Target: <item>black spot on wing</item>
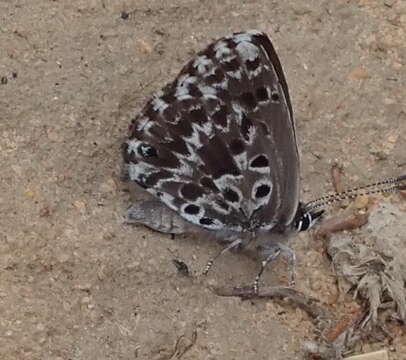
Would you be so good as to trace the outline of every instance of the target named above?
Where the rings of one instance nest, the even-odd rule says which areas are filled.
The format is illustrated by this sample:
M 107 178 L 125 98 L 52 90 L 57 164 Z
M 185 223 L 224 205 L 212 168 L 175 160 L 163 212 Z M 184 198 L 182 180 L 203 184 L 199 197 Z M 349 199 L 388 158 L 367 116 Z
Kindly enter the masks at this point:
M 261 154 L 256 157 L 251 161 L 250 166 L 254 168 L 260 168 L 269 166 L 269 164 L 268 160 L 266 156 Z
M 213 219 L 205 217 L 204 217 L 199 220 L 199 221 L 201 225 L 212 225 L 214 223 Z
M 231 202 L 236 203 L 240 201 L 240 197 L 238 193 L 232 189 L 231 188 L 227 188 L 223 191 L 223 195 L 226 200 Z
M 269 185 L 265 184 L 261 184 L 263 185 L 258 186 L 255 191 L 255 197 L 258 198 L 266 197 L 270 192 L 271 189 Z
M 196 205 L 192 204 L 188 204 L 184 209 L 184 212 L 191 215 L 195 215 L 199 213 L 200 211 L 200 207 Z
M 276 103 L 279 103 L 280 97 L 278 92 L 276 91 L 272 91 L 271 94 L 271 100 Z

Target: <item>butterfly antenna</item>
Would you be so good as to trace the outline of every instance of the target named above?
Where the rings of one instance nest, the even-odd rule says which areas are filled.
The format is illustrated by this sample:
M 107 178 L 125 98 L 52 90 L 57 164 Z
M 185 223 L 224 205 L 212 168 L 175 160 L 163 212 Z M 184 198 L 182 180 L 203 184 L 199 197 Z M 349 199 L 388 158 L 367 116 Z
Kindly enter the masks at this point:
M 309 202 L 305 205 L 305 209 L 309 211 L 340 201 L 347 199 L 352 199 L 362 195 L 367 195 L 381 193 L 386 193 L 393 192 L 401 190 L 406 190 L 406 174 L 396 178 L 391 178 L 378 182 L 367 185 L 346 190 L 342 192 L 338 192 L 324 196 L 318 199 Z

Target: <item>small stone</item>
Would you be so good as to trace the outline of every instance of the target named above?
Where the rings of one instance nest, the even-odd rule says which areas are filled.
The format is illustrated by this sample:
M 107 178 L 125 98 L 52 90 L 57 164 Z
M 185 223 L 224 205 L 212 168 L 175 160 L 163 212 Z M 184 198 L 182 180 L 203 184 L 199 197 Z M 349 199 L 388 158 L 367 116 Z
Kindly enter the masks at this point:
M 81 301 L 82 304 L 89 304 L 91 300 L 90 297 L 86 296 L 82 298 Z
M 46 206 L 42 208 L 39 212 L 39 216 L 42 217 L 46 217 L 50 216 L 50 211 L 49 207 Z
M 396 142 L 398 138 L 398 136 L 394 135 L 390 135 L 392 136 L 388 136 L 388 142 L 393 144 L 396 143 Z
M 33 199 L 35 195 L 35 193 L 30 189 L 26 189 L 26 192 L 25 190 L 24 195 L 28 198 Z
M 126 20 L 128 19 L 130 14 L 126 11 L 122 11 L 120 15 L 121 19 Z
M 117 190 L 116 181 L 115 183 L 114 179 L 111 178 L 104 182 L 100 185 L 100 191 L 104 193 L 115 193 Z
M 89 283 L 86 283 L 82 284 L 77 285 L 77 287 L 76 288 L 82 291 L 89 291 L 91 288 L 91 284 Z
M 60 253 L 62 254 L 58 254 L 57 258 L 59 262 L 63 264 L 64 263 L 65 263 L 70 259 L 70 255 L 66 253 Z
M 391 8 L 395 4 L 396 0 L 385 0 L 384 3 L 384 5 Z
M 140 263 L 139 261 L 136 261 L 132 262 L 128 264 L 126 265 L 128 266 L 126 266 L 128 270 L 131 270 L 139 268 L 141 264 Z
M 392 68 L 397 71 L 401 70 L 403 68 L 403 64 L 399 62 L 395 62 L 392 64 Z
M 384 102 L 385 105 L 392 105 L 396 103 L 396 101 L 390 98 L 384 98 L 383 102 Z
M 80 200 L 76 200 L 75 202 L 74 200 L 74 206 L 79 210 L 83 211 L 85 208 L 85 204 L 84 202 Z
M 136 46 L 141 49 L 142 52 L 146 54 L 151 54 L 153 49 L 152 48 L 150 44 L 145 41 L 141 39 L 138 39 L 136 42 Z
M 361 80 L 359 79 L 365 79 L 369 77 L 369 73 L 364 69 L 362 67 L 358 67 L 349 73 L 349 78 Z

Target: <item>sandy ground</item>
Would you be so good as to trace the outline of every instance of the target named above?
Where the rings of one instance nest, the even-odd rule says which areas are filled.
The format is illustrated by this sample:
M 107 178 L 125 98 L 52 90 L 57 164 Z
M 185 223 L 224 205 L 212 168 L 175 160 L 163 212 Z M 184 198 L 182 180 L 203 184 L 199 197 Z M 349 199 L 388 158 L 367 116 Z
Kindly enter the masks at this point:
M 283 63 L 293 100 L 302 154 L 303 199 L 308 200 L 330 189 L 330 166 L 336 158 L 345 166 L 347 185 L 364 184 L 376 179 L 406 173 L 406 2 L 402 0 L 323 1 L 319 0 L 252 1 L 148 0 L 118 1 L 96 0 L 51 1 L 39 0 L 2 0 L 0 4 L 0 165 L 0 358 L 61 360 L 98 359 L 303 359 L 302 341 L 317 338 L 312 322 L 302 311 L 270 302 L 218 297 L 209 290 L 208 284 L 239 285 L 252 281 L 258 267 L 252 260 L 237 254 L 223 257 L 206 280 L 180 277 L 171 261 L 175 257 L 182 258 L 197 274 L 219 246 L 200 239 L 166 236 L 122 224 L 129 199 L 119 182 L 120 150 L 130 120 L 152 93 L 172 78 L 192 55 L 214 39 L 234 31 L 252 28 L 266 31 L 273 40 Z M 334 277 L 325 275 L 330 270 L 320 242 L 306 235 L 299 237 L 295 245 L 299 256 L 299 275 L 298 288 L 328 304 L 337 298 Z M 267 284 L 286 282 L 286 267 L 283 262 L 263 277 Z M 405 342 L 399 341 L 390 347 L 392 359 L 405 359 Z M 382 346 L 370 343 L 363 351 Z M 400 224 L 406 232 L 404 217 Z

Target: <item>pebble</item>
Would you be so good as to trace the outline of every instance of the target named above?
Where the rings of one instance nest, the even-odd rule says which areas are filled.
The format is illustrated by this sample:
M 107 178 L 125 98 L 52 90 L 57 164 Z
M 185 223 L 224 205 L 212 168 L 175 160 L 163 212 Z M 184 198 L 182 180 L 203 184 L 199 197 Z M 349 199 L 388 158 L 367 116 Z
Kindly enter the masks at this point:
M 349 78 L 354 79 L 359 79 L 357 80 L 365 79 L 369 77 L 369 73 L 364 69 L 362 67 L 358 67 L 349 73 Z

